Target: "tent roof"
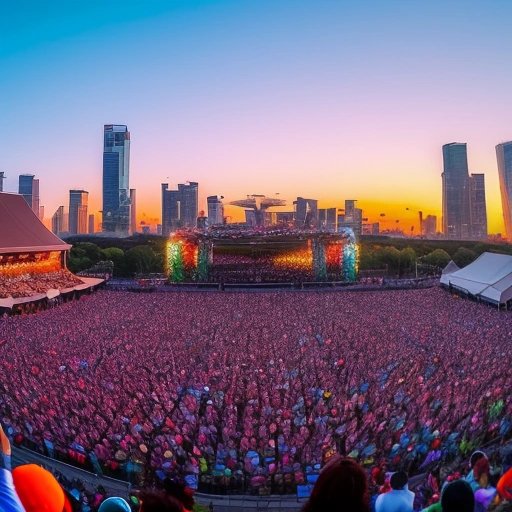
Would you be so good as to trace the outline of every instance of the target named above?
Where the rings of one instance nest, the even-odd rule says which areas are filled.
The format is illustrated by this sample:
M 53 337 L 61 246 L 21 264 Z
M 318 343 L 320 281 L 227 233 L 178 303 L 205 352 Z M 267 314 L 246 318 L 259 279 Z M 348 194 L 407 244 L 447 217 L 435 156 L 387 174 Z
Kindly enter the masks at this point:
M 485 252 L 472 263 L 463 268 L 454 272 L 442 274 L 441 283 L 446 285 L 450 285 L 467 292 L 472 295 L 477 296 L 499 303 L 507 302 L 512 296 L 512 256 Z
M 28 252 L 62 251 L 72 248 L 46 228 L 21 195 L 0 192 L 0 254 Z
M 453 260 L 449 260 L 451 261 L 446 265 L 442 271 L 442 274 L 450 274 L 460 269 L 460 268 Z

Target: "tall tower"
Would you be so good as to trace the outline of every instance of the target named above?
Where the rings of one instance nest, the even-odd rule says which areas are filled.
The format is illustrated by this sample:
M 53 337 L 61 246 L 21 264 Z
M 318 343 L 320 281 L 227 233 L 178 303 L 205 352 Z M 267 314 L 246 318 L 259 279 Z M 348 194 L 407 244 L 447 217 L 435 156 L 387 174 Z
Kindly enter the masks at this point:
M 3 182 L 5 178 L 5 172 L 1 171 L 3 172 L 0 172 L 0 192 L 3 192 Z
M 132 234 L 135 234 L 137 231 L 136 206 L 136 189 L 130 189 L 130 230 Z
M 187 184 L 178 184 L 178 190 L 168 190 L 169 186 L 166 182 L 161 185 L 162 197 L 162 235 L 167 236 L 171 232 L 178 228 L 192 228 L 196 226 L 198 211 L 198 182 L 190 182 Z
M 224 209 L 222 201 L 223 196 L 207 196 L 207 202 L 208 226 L 222 225 L 224 221 Z
M 86 234 L 88 231 L 88 218 L 87 214 L 88 204 L 88 192 L 83 190 L 70 190 L 69 211 L 69 234 Z
M 39 218 L 40 214 L 40 210 L 39 189 L 39 180 L 35 179 L 34 175 L 30 174 L 23 174 L 19 176 L 19 184 L 18 193 L 23 196 L 25 200 L 34 212 Z
M 103 232 L 110 232 L 122 236 L 128 236 L 130 228 L 130 202 L 129 177 L 130 133 L 125 125 L 104 125 L 103 179 L 103 195 L 102 228 Z
M 52 217 L 52 232 L 58 235 L 66 231 L 65 226 L 64 205 L 60 205 Z
M 442 174 L 443 202 L 443 233 L 447 238 L 458 239 L 470 239 L 471 231 L 469 193 L 469 179 L 467 155 L 467 145 L 464 143 L 451 143 L 443 146 L 443 159 L 444 169 Z
M 485 174 L 471 174 L 469 181 L 470 210 L 471 232 L 471 238 L 479 240 L 486 240 L 488 235 L 487 226 L 486 199 L 485 188 Z
M 512 141 L 497 144 L 496 149 L 500 187 L 503 215 L 507 240 L 512 240 Z

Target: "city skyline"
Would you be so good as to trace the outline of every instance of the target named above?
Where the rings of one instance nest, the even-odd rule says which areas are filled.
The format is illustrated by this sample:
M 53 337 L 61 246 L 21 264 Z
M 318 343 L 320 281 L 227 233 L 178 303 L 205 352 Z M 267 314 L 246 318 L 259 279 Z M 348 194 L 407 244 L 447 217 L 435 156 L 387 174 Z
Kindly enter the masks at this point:
M 3 145 L 0 167 L 6 173 L 5 190 L 15 191 L 17 175 L 29 172 L 40 178 L 40 196 L 48 217 L 62 204 L 70 188 L 90 191 L 89 209 L 100 221 L 102 154 L 98 141 L 103 123 L 126 123 L 132 134 L 130 187 L 137 190 L 138 220 L 158 224 L 160 216 L 159 186 L 167 181 L 172 186 L 189 181 L 200 182 L 199 209 L 206 209 L 206 196 L 221 193 L 228 202 L 248 194 L 279 194 L 291 204 L 297 196 L 317 198 L 319 208 L 340 207 L 345 199 L 354 196 L 370 221 L 378 221 L 380 213 L 385 212 L 389 227 L 399 218 L 406 234 L 413 223 L 418 228 L 416 209 L 441 218 L 441 146 L 454 140 L 468 143 L 471 171 L 485 174 L 489 233 L 504 232 L 495 145 L 512 139 L 510 91 L 512 75 L 500 57 L 511 45 L 506 26 L 512 6 L 503 1 L 465 3 L 462 11 L 458 2 L 371 2 L 363 6 L 349 2 L 283 2 L 279 4 L 223 1 L 173 5 L 155 0 L 144 5 L 131 1 L 104 3 L 93 1 L 76 9 L 59 0 L 43 7 L 34 1 L 29 9 L 14 4 L 5 7 L 0 27 L 4 35 L 0 61 L 6 77 L 0 85 L 0 101 L 4 118 L 0 128 Z M 79 143 L 67 144 L 70 123 L 79 128 Z M 226 215 L 242 220 L 243 213 L 226 206 Z M 25 151 L 27 126 L 38 136 L 30 138 L 30 151 Z M 105 48 L 119 48 L 123 48 L 113 60 Z

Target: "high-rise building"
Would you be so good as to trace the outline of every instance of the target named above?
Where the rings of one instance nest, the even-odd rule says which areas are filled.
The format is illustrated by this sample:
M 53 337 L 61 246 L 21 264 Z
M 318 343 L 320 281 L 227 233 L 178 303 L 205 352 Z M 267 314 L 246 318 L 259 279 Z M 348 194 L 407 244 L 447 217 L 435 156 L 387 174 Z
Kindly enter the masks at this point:
M 433 236 L 437 234 L 437 216 L 432 215 L 428 215 L 424 218 L 423 223 L 423 233 L 426 237 Z
M 102 228 L 103 232 L 111 232 L 123 237 L 129 234 L 131 220 L 130 215 L 129 161 L 130 151 L 130 133 L 125 125 L 104 125 L 103 179 L 103 195 Z
M 472 173 L 469 179 L 469 192 L 470 214 L 471 236 L 472 239 L 482 240 L 487 239 L 488 235 L 487 224 L 486 201 L 485 186 L 485 178 L 484 174 L 474 174 Z
M 3 192 L 3 184 L 5 177 L 5 172 L 0 172 L 0 192 Z
M 292 226 L 294 225 L 295 217 L 295 212 L 291 211 L 287 211 L 289 212 L 276 212 L 276 223 L 279 225 Z
M 187 184 L 178 184 L 178 190 L 168 190 L 169 185 L 166 183 L 161 184 L 162 196 L 162 235 L 167 236 L 171 232 L 179 228 L 192 228 L 196 226 L 198 214 L 198 183 L 194 182 L 190 182 Z
M 337 216 L 338 224 L 338 230 L 345 228 L 349 228 L 353 230 L 354 234 L 358 237 L 360 237 L 363 231 L 363 214 L 362 209 L 356 207 L 357 200 L 351 200 L 345 200 L 345 210 L 343 214 Z
M 224 207 L 222 202 L 223 196 L 207 196 L 208 225 L 211 226 L 220 225 L 224 223 Z
M 496 149 L 500 187 L 503 215 L 506 235 L 507 239 L 512 240 L 512 141 L 497 144 Z
M 69 234 L 86 234 L 88 231 L 88 219 L 87 215 L 88 201 L 88 192 L 83 190 L 70 190 L 69 197 Z
M 57 235 L 58 235 L 67 231 L 65 224 L 65 219 L 64 206 L 59 206 L 55 213 L 53 214 L 52 219 L 52 232 Z
M 469 176 L 467 154 L 467 145 L 464 143 L 451 143 L 443 146 L 443 159 L 444 169 L 442 174 L 443 196 L 443 233 L 447 238 L 458 239 L 467 239 L 471 237 L 471 224 L 469 198 Z
M 90 234 L 94 234 L 95 232 L 95 215 L 93 214 L 89 214 L 88 219 L 88 233 Z
M 131 215 L 130 222 L 130 230 L 132 234 L 135 234 L 137 231 L 136 206 L 136 189 L 130 189 L 130 217 Z
M 34 212 L 39 218 L 40 212 L 39 183 L 39 179 L 35 179 L 34 175 L 28 174 L 23 174 L 19 176 L 19 186 L 18 193 L 23 196 L 26 201 Z
M 39 218 L 42 222 L 44 220 L 44 216 L 45 212 L 44 207 L 45 206 L 41 205 L 39 207 Z
M 318 209 L 318 215 L 319 219 L 318 224 L 319 229 L 332 232 L 336 232 L 337 228 L 337 210 L 334 206 L 334 208 Z
M 295 224 L 297 228 L 302 229 L 302 228 L 307 229 L 316 228 L 318 224 L 318 201 L 315 199 L 308 199 L 300 197 L 297 197 L 293 204 L 295 205 Z

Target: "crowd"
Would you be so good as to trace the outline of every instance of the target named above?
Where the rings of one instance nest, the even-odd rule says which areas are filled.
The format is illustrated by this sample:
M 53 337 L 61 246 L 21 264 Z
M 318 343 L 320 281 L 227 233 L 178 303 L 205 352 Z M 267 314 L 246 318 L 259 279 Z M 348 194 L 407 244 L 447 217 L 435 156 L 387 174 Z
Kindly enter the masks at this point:
M 191 488 L 201 484 L 205 490 L 248 488 L 261 493 L 271 489 L 292 492 L 298 484 L 313 482 L 323 462 L 335 452 L 350 456 L 377 473 L 400 468 L 419 473 L 437 462 L 447 463 L 469 457 L 474 448 L 494 440 L 506 441 L 512 432 L 512 413 L 510 358 L 510 323 L 505 313 L 451 296 L 448 292 L 437 289 L 355 293 L 317 292 L 214 293 L 186 292 L 147 294 L 101 291 L 36 315 L 5 318 L 0 321 L 0 370 L 5 377 L 0 383 L 0 420 L 15 442 L 31 441 L 53 453 L 66 453 L 97 468 L 123 469 L 143 476 L 145 482 L 160 482 L 168 478 L 182 478 Z
M 51 289 L 56 289 L 60 290 L 73 287 L 84 282 L 65 269 L 61 269 L 56 271 L 32 274 L 28 273 L 10 277 L 3 276 L 0 280 L 0 298 L 14 297 L 13 298 L 27 297 L 43 293 L 44 295 Z

